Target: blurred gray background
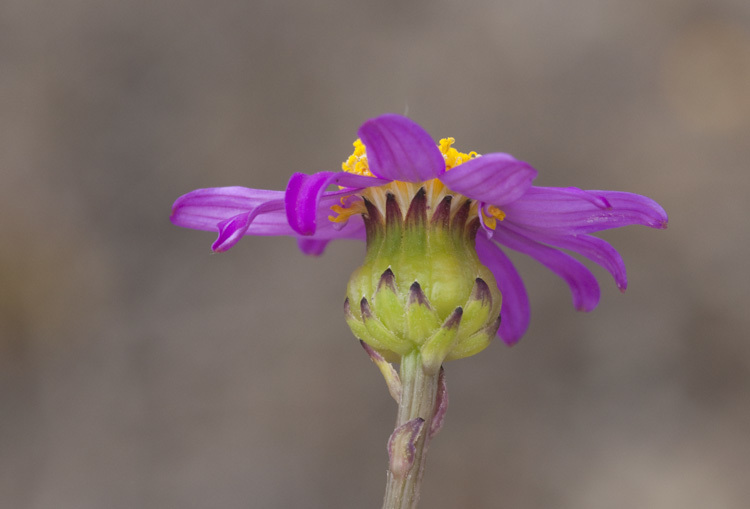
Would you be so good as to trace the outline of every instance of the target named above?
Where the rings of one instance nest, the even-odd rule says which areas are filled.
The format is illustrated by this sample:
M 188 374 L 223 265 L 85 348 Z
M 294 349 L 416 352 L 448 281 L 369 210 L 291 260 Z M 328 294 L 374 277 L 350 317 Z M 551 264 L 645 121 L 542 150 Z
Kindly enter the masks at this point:
M 3 0 L 0 14 L 0 507 L 12 509 L 380 508 L 386 468 L 385 446 L 396 412 L 381 377 L 344 324 L 341 304 L 348 275 L 362 261 L 363 244 L 333 243 L 322 258 L 305 258 L 289 238 L 246 238 L 227 254 L 210 255 L 214 234 L 175 228 L 168 220 L 172 200 L 194 188 L 229 185 L 283 189 L 291 173 L 340 169 L 362 120 L 386 112 L 407 113 L 436 137 L 454 136 L 461 150 L 508 151 L 539 169 L 538 185 L 624 190 L 649 195 L 667 208 L 671 226 L 664 232 L 634 226 L 602 235 L 621 251 L 629 268 L 629 290 L 623 296 L 601 269 L 602 303 L 589 315 L 573 311 L 566 285 L 533 261 L 516 256 L 532 301 L 532 325 L 520 344 L 509 349 L 498 341 L 480 356 L 447 365 L 451 404 L 443 432 L 431 446 L 422 508 L 745 509 L 750 492 L 750 334 L 748 248 L 750 132 L 750 4 L 745 0 L 343 1 Z

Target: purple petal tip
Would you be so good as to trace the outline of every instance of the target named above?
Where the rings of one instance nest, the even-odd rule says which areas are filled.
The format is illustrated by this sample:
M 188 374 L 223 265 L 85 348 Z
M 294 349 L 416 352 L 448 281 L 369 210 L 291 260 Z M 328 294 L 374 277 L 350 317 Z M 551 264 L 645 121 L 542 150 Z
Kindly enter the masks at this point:
M 418 182 L 435 178 L 445 172 L 445 162 L 435 142 L 424 129 L 411 119 L 396 114 L 387 114 L 366 121 L 360 128 L 358 133 L 367 150 L 368 163 L 373 174 L 381 178 L 411 182 Z

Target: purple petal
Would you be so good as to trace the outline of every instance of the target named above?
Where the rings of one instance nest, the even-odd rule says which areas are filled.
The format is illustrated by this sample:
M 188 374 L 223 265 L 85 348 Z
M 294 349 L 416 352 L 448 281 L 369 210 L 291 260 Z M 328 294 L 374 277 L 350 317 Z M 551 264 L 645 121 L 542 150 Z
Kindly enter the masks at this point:
M 420 182 L 439 177 L 445 170 L 445 163 L 442 155 L 433 139 L 423 128 L 413 121 L 400 115 L 388 114 L 366 121 L 360 128 L 358 134 L 365 147 L 370 171 L 378 177 L 408 182 Z
M 502 296 L 501 315 L 501 323 L 498 333 L 506 344 L 513 345 L 521 338 L 528 328 L 530 320 L 530 308 L 527 293 L 523 282 L 512 262 L 499 247 L 492 241 L 483 236 L 478 235 L 476 239 L 476 249 L 481 262 L 493 273 Z
M 590 190 L 586 191 L 573 188 L 531 187 L 523 197 L 503 207 L 507 215 L 506 220 L 525 228 L 548 231 L 554 231 L 561 234 L 573 234 L 588 233 L 635 224 L 639 224 L 655 228 L 666 228 L 668 219 L 664 209 L 651 199 L 640 195 L 623 192 Z
M 229 219 L 238 215 L 247 213 L 263 203 L 274 201 L 283 200 L 284 195 L 283 191 L 272 191 L 246 188 L 242 187 L 224 187 L 216 188 L 198 189 L 178 198 L 173 205 L 170 219 L 174 224 L 182 227 L 216 232 L 218 223 Z M 269 223 L 269 233 L 277 226 L 282 230 L 280 234 L 292 233 L 284 217 L 281 222 L 275 221 Z
M 500 206 L 517 200 L 528 191 L 537 175 L 537 171 L 527 163 L 518 160 L 507 154 L 501 153 L 493 153 L 474 158 L 455 167 L 441 176 L 440 180 L 452 190 L 473 199 L 485 202 L 492 205 Z
M 363 219 L 360 215 L 352 217 L 345 223 L 335 223 L 328 220 L 328 216 L 332 214 L 329 206 L 340 203 L 340 197 L 336 196 L 328 196 L 322 198 L 318 213 L 317 221 L 318 225 L 315 233 L 310 236 L 297 236 L 298 247 L 304 254 L 318 256 L 322 254 L 330 241 L 335 240 L 344 239 L 365 240 L 366 236 L 366 231 Z
M 219 233 L 217 240 L 213 244 L 211 249 L 215 252 L 225 252 L 236 244 L 242 236 L 246 235 L 251 225 L 257 216 L 270 212 L 275 212 L 276 219 L 280 219 L 280 212 L 283 207 L 283 200 L 273 200 L 268 202 L 262 203 L 250 211 L 220 222 L 218 225 Z M 282 230 L 274 230 L 275 234 L 279 234 Z M 262 226 L 256 230 L 264 229 Z
M 607 242 L 599 238 L 588 235 L 559 235 L 552 233 L 542 232 L 531 230 L 521 230 L 509 223 L 504 225 L 507 229 L 515 231 L 535 241 L 575 252 L 602 266 L 612 275 L 619 289 L 624 292 L 627 287 L 627 278 L 625 265 L 619 253 Z
M 320 202 L 326 189 L 331 185 L 340 185 L 351 189 L 328 193 L 325 196 L 342 196 L 355 193 L 363 188 L 387 184 L 390 181 L 381 179 L 342 172 L 321 172 L 311 175 L 296 173 L 291 177 L 286 190 L 285 199 L 286 214 L 289 225 L 298 233 L 302 235 L 311 235 L 315 233 L 317 225 L 317 213 L 321 206 Z
M 335 203 L 340 203 L 337 196 L 332 197 L 324 197 L 321 201 L 322 206 L 319 212 L 317 221 L 319 225 L 315 233 L 311 236 L 297 236 L 298 247 L 304 254 L 318 256 L 322 254 L 330 241 L 342 239 L 365 240 L 366 236 L 366 231 L 364 223 L 361 216 L 356 216 L 349 219 L 347 223 L 335 223 L 328 220 L 328 216 L 332 213 L 328 207 Z
M 322 254 L 330 240 L 322 240 L 314 239 L 307 237 L 298 237 L 297 241 L 299 249 L 305 254 L 309 255 L 318 256 Z
M 307 238 L 321 240 L 350 239 L 365 240 L 365 229 L 364 222 L 361 215 L 350 217 L 347 223 L 334 223 L 327 218 L 331 215 L 330 205 L 340 203 L 337 196 L 325 197 L 321 200 L 321 204 L 317 220 L 318 226 L 314 235 L 303 237 Z
M 283 192 L 251 189 L 240 187 L 227 187 L 196 190 L 181 197 L 174 204 L 171 219 L 175 225 L 209 231 L 219 231 L 219 236 L 212 246 L 213 251 L 222 252 L 228 250 L 244 235 L 298 235 L 288 224 L 284 206 Z M 300 248 L 307 254 L 320 254 L 329 240 L 348 238 L 363 240 L 365 236 L 364 224 L 360 216 L 353 217 L 345 224 L 328 221 L 331 205 L 338 203 L 340 198 L 334 194 L 321 199 L 317 220 L 319 226 L 315 235 L 309 238 L 313 242 L 300 244 Z
M 298 247 L 304 254 L 318 256 L 322 254 L 330 241 L 335 240 L 344 239 L 365 240 L 366 236 L 366 229 L 361 215 L 352 216 L 346 223 L 334 223 L 327 218 L 333 213 L 330 209 L 332 205 L 341 203 L 341 198 L 336 192 L 330 195 L 322 197 L 318 207 L 317 218 L 317 228 L 314 234 L 310 236 L 299 236 L 295 233 L 297 237 Z
M 565 281 L 568 285 L 572 294 L 574 307 L 579 310 L 590 311 L 594 309 L 598 303 L 600 295 L 599 285 L 593 274 L 580 262 L 574 258 L 554 248 L 539 243 L 506 227 L 501 222 L 495 231 L 493 239 L 510 248 L 531 256 L 551 270 Z
M 223 252 L 233 247 L 246 232 L 254 217 L 253 213 L 250 212 L 241 214 L 221 222 L 218 225 L 219 231 L 219 235 L 216 241 L 212 244 L 211 249 L 215 252 Z
M 483 232 L 486 237 L 491 238 L 493 230 L 489 228 L 486 224 L 485 220 L 485 216 L 483 213 L 479 213 L 478 216 L 481 228 L 481 232 Z M 479 202 L 479 211 L 484 211 L 487 204 L 483 202 Z

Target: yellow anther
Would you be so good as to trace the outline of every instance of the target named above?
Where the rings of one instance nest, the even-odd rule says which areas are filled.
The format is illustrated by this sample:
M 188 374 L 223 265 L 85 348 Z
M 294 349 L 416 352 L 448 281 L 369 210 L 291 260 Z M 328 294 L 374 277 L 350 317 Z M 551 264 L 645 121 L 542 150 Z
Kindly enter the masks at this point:
M 342 223 L 348 220 L 351 216 L 365 212 L 365 208 L 361 200 L 355 201 L 348 206 L 345 205 L 345 201 L 346 197 L 341 199 L 342 205 L 332 205 L 331 209 L 336 215 L 327 216 L 329 220 L 336 223 Z
M 447 138 L 441 139 L 439 143 L 439 148 L 445 160 L 446 166 L 446 170 L 449 170 L 479 155 L 473 151 L 469 153 L 462 153 L 451 146 L 455 141 L 454 137 Z
M 369 169 L 367 161 L 366 150 L 364 144 L 358 139 L 353 143 L 354 151 L 350 157 L 346 161 L 342 163 L 342 169 L 344 172 L 367 176 L 373 176 Z
M 447 138 L 440 139 L 439 146 L 440 151 L 444 154 L 448 153 L 447 152 L 451 147 L 454 142 L 455 144 L 455 138 L 451 137 Z
M 505 212 L 499 208 L 491 204 L 482 211 L 484 218 L 484 224 L 490 229 L 495 230 L 498 220 L 503 221 L 506 216 Z
M 490 205 L 487 209 L 488 214 L 497 219 L 501 221 L 506 217 L 506 215 L 504 211 L 503 211 L 499 208 L 493 205 Z
M 434 208 L 448 193 L 454 196 L 454 203 L 468 199 L 449 190 L 439 179 L 435 178 L 422 182 L 409 182 L 393 181 L 384 185 L 368 188 L 342 198 L 341 204 L 330 206 L 333 213 L 329 218 L 334 223 L 344 223 L 352 216 L 366 213 L 364 202 L 353 198 L 359 196 L 366 199 L 382 212 L 388 193 L 396 196 L 402 211 L 406 211 L 419 188 L 425 188 L 430 209 Z M 342 164 L 342 170 L 351 174 L 374 177 L 369 168 L 366 148 L 360 139 L 353 142 L 354 151 Z M 476 152 L 463 153 L 453 148 L 454 138 L 444 138 L 438 143 L 438 147 L 445 161 L 447 171 L 467 161 L 479 156 Z M 495 207 L 484 211 L 485 225 L 494 229 L 497 219 L 503 220 L 503 212 Z M 478 214 L 478 207 L 475 202 L 472 214 Z M 497 210 L 494 214 L 489 210 Z M 339 186 L 342 190 L 347 188 Z

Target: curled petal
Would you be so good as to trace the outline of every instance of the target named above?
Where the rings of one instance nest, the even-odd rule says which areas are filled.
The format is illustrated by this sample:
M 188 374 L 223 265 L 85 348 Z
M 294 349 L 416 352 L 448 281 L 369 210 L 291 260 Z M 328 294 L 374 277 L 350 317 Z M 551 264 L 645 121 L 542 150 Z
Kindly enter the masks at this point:
M 413 121 L 400 115 L 388 114 L 366 121 L 360 128 L 358 134 L 366 149 L 369 170 L 378 177 L 407 182 L 420 182 L 436 178 L 445 172 L 445 163 L 442 155 L 432 138 L 423 128 Z
M 232 247 L 239 241 L 241 237 L 247 234 L 250 227 L 256 217 L 267 212 L 275 212 L 276 217 L 280 216 L 279 212 L 283 209 L 283 200 L 273 200 L 268 202 L 262 203 L 250 211 L 233 217 L 218 223 L 219 235 L 217 239 L 212 246 L 213 252 L 223 252 L 228 250 Z
M 537 175 L 537 171 L 527 163 L 518 160 L 508 154 L 500 153 L 493 153 L 477 157 L 451 169 L 441 176 L 440 180 L 452 190 L 475 200 L 499 206 L 515 201 L 525 194 L 531 186 L 533 180 Z
M 590 311 L 594 309 L 598 303 L 600 295 L 599 285 L 595 277 L 582 263 L 570 256 L 558 250 L 535 241 L 502 225 L 498 225 L 493 237 L 498 242 L 510 248 L 531 256 L 560 277 L 568 284 L 572 295 L 574 307 L 579 310 Z
M 284 192 L 251 189 L 242 187 L 226 187 L 196 190 L 181 197 L 173 205 L 171 221 L 178 226 L 209 231 L 218 231 L 219 235 L 211 248 L 217 252 L 222 252 L 232 248 L 243 235 L 299 235 L 289 226 L 284 208 Z M 352 217 L 346 224 L 329 222 L 326 217 L 330 214 L 330 206 L 339 202 L 340 198 L 335 192 L 331 196 L 323 196 L 320 201 L 317 222 L 321 225 L 307 243 L 300 243 L 300 249 L 307 254 L 320 254 L 328 241 L 336 239 L 364 239 L 365 233 L 364 224 L 360 216 Z
M 383 185 L 390 181 L 371 177 L 341 172 L 321 172 L 311 175 L 296 173 L 292 176 L 287 186 L 285 197 L 285 205 L 288 223 L 296 232 L 302 235 L 311 235 L 315 233 L 317 225 L 317 214 L 320 207 L 320 201 L 329 185 L 337 185 L 349 188 L 341 191 L 326 193 L 326 196 L 343 196 L 354 193 L 364 188 L 369 187 Z
M 554 231 L 559 234 L 573 234 L 588 233 L 635 224 L 645 225 L 654 228 L 666 228 L 668 219 L 664 209 L 651 199 L 641 195 L 623 192 L 591 190 L 585 191 L 574 188 L 532 187 L 521 198 L 503 207 L 508 220 L 527 229 Z
M 253 219 L 254 214 L 251 212 L 247 212 L 218 223 L 219 235 L 217 239 L 211 247 L 214 252 L 223 252 L 233 247 L 246 232 Z
M 530 320 L 530 308 L 527 293 L 523 282 L 512 262 L 499 247 L 492 241 L 483 236 L 478 235 L 476 239 L 476 250 L 481 262 L 493 273 L 502 296 L 501 314 L 501 322 L 498 334 L 506 344 L 513 345 L 521 338 L 528 328 Z
M 242 187 L 222 187 L 214 188 L 198 189 L 182 196 L 175 201 L 170 218 L 173 223 L 178 226 L 208 231 L 216 231 L 218 223 L 251 211 L 263 203 L 274 201 L 283 201 L 284 195 L 283 191 L 272 191 L 246 188 Z M 292 232 L 283 214 L 265 218 L 256 222 L 257 228 L 252 233 L 258 235 L 290 234 Z

